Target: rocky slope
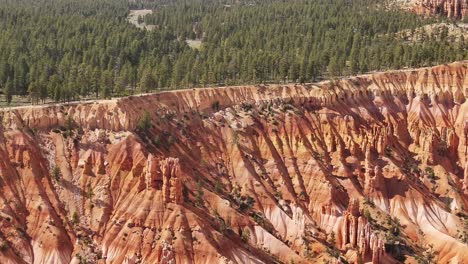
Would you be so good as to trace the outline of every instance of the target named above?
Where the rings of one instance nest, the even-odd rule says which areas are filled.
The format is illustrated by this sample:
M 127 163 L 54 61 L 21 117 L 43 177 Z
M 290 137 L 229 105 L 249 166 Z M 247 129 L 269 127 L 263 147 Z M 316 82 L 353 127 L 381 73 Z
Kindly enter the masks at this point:
M 125 98 L 117 100 L 69 105 L 7 109 L 0 112 L 2 123 L 0 134 L 0 263 L 292 263 L 350 262 L 395 263 L 436 257 L 437 262 L 461 263 L 468 258 L 467 234 L 468 178 L 467 146 L 468 124 L 468 61 L 448 65 L 401 72 L 379 73 L 311 85 L 259 86 L 196 89 Z

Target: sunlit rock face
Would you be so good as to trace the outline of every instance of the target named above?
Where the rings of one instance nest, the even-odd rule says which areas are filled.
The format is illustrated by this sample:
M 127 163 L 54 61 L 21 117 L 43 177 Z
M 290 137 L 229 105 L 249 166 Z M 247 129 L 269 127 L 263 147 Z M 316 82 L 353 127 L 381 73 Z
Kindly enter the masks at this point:
M 467 61 L 453 64 L 407 71 L 379 73 L 311 85 L 279 85 L 194 89 L 125 98 L 117 100 L 59 106 L 14 108 L 0 112 L 2 123 L 0 134 L 0 263 L 165 263 L 290 263 L 351 262 L 396 263 L 420 256 L 432 246 L 438 263 L 460 263 L 468 258 L 468 247 L 462 240 L 466 222 L 468 171 L 467 153 L 468 105 L 465 98 L 468 92 Z M 139 126 L 146 111 L 151 126 L 145 130 Z
M 440 15 L 445 16 L 449 18 L 456 19 L 464 19 L 468 14 L 468 0 L 416 0 L 414 7 L 415 11 L 421 14 L 430 15 Z

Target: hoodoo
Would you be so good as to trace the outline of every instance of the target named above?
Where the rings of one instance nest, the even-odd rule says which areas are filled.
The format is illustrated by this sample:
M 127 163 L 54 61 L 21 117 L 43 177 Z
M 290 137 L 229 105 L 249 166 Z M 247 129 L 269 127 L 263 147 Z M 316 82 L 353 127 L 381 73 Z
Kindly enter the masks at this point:
M 467 17 L 468 13 L 468 0 L 421 0 L 416 2 L 416 4 L 414 8 L 417 13 L 429 15 L 440 15 L 445 16 L 449 18 L 456 19 L 463 19 Z

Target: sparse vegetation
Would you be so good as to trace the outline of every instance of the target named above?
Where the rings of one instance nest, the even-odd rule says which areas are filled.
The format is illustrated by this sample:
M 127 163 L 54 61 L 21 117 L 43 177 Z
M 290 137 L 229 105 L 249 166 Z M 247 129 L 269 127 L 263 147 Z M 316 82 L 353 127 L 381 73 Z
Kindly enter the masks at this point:
M 311 250 L 311 248 L 308 242 L 306 245 L 306 246 L 305 250 L 304 255 L 308 260 L 311 260 L 317 256 L 317 252 L 314 251 L 313 253 Z
M 76 225 L 80 222 L 79 215 L 77 211 L 75 211 L 72 215 L 72 222 L 75 226 Z
M 158 133 L 158 135 L 156 135 L 153 139 L 152 143 L 157 147 L 159 147 L 161 144 L 161 137 Z
M 420 170 L 416 160 L 414 160 L 408 157 L 406 157 L 403 159 L 402 170 L 407 176 L 413 177 L 415 174 L 418 175 L 420 174 L 421 170 Z
M 433 168 L 428 166 L 428 167 L 425 168 L 425 172 L 429 180 L 434 184 L 436 183 L 436 179 L 437 180 L 440 178 L 436 176 L 434 172 Z
M 438 155 L 442 157 L 447 156 L 448 152 L 448 150 L 447 143 L 445 141 L 441 140 L 438 145 L 437 144 L 436 150 L 438 154 Z
M 468 245 L 468 232 L 465 230 L 459 230 L 457 236 L 459 240 Z
M 88 185 L 87 189 L 85 193 L 85 197 L 90 200 L 91 200 L 94 195 L 94 191 L 91 185 Z
M 246 112 L 248 112 L 252 110 L 254 106 L 252 104 L 243 102 L 240 105 L 241 109 Z
M 79 264 L 88 264 L 88 262 L 85 256 L 82 256 L 82 255 L 78 253 L 75 255 L 79 262 Z
M 371 208 L 375 208 L 375 204 L 374 201 L 373 201 L 368 197 L 364 197 L 364 204 L 371 207 Z
M 239 208 L 241 211 L 245 211 L 249 210 L 254 206 L 255 202 L 254 198 L 251 197 L 247 195 L 248 196 L 241 196 L 240 199 L 239 204 Z
M 385 148 L 385 154 L 384 152 L 385 156 L 386 156 L 390 158 L 394 157 L 393 156 L 393 152 L 392 149 L 388 146 L 386 147 Z
M 176 116 L 176 113 L 174 112 L 170 112 L 163 114 L 160 119 L 165 123 L 169 123 L 169 122 L 173 121 Z
M 219 111 L 220 107 L 220 105 L 219 101 L 215 101 L 212 103 L 212 107 L 213 111 Z
M 406 258 L 405 253 L 404 255 L 405 249 L 406 247 L 400 242 L 402 241 L 387 240 L 387 241 L 385 244 L 385 248 L 386 252 L 393 256 L 395 259 L 401 262 L 404 262 Z
M 329 242 L 333 247 L 336 243 L 336 238 L 335 233 L 336 232 L 332 231 L 329 236 Z
M 0 242 L 0 251 L 2 252 L 6 251 L 9 247 L 9 245 L 8 241 L 7 241 L 3 239 Z
M 145 110 L 142 117 L 139 120 L 137 124 L 137 130 L 143 132 L 143 133 L 147 133 L 151 126 L 151 118 L 149 112 Z
M 197 186 L 196 193 L 195 197 L 196 205 L 202 207 L 204 206 L 204 202 L 203 198 L 204 194 L 203 187 L 203 182 L 199 180 L 198 182 L 197 180 Z
M 172 145 L 176 142 L 176 138 L 174 134 L 171 133 L 168 137 L 167 140 L 166 149 L 170 149 Z
M 295 109 L 293 105 L 288 103 L 285 103 L 281 105 L 281 111 L 284 112 L 291 111 Z
M 250 231 L 247 227 L 243 229 L 241 233 L 241 238 L 244 242 L 248 243 L 250 241 L 251 237 Z
M 185 202 L 187 203 L 190 202 L 189 190 L 187 186 L 184 184 L 182 187 L 182 193 L 184 201 Z
M 54 166 L 52 170 L 52 178 L 57 182 L 59 182 L 61 178 L 61 171 L 59 167 L 55 166 Z
M 217 193 L 221 193 L 223 190 L 223 186 L 220 180 L 221 179 L 216 179 L 215 184 L 215 190 Z
M 260 215 L 262 214 L 256 212 L 252 214 L 252 217 L 255 222 L 261 226 L 263 226 L 265 224 L 265 220 L 263 216 L 264 215 Z
M 338 259 L 340 255 L 339 251 L 335 248 L 327 247 L 326 251 L 329 256 L 333 258 Z
M 155 147 L 160 148 L 164 148 L 162 149 L 168 150 L 176 143 L 177 139 L 176 134 L 175 136 L 174 132 L 162 131 L 162 132 L 158 134 L 152 139 L 152 143 Z M 146 136 L 148 136 L 148 133 L 145 133 Z
M 298 196 L 299 199 L 303 200 L 307 198 L 307 193 L 305 191 L 301 191 L 299 195 Z
M 220 232 L 225 233 L 229 230 L 232 230 L 232 227 L 230 226 L 230 220 L 228 219 L 229 221 L 225 221 L 219 214 L 216 209 L 215 211 L 214 209 L 214 215 L 215 219 L 218 224 L 220 228 Z
M 74 120 L 71 116 L 72 115 L 68 115 L 66 119 L 65 126 L 65 127 L 68 132 L 70 132 L 74 129 L 76 124 Z
M 431 244 L 426 247 L 424 252 L 421 253 L 423 254 L 418 255 L 415 257 L 418 263 L 419 264 L 433 264 L 437 263 L 436 260 L 437 253 L 435 252 L 432 244 Z
M 398 219 L 399 218 L 393 218 L 389 215 L 387 215 L 386 221 L 389 228 L 390 233 L 394 236 L 396 237 L 400 235 L 401 229 L 401 225 Z
M 368 221 L 370 223 L 368 224 L 374 225 L 375 223 L 375 221 L 370 213 L 371 212 L 367 209 L 364 210 L 364 215 Z
M 457 216 L 460 217 L 463 225 L 462 224 L 462 229 L 457 232 L 458 233 L 457 236 L 459 240 L 468 245 L 468 215 L 462 212 L 457 213 Z
M 239 134 L 238 132 L 234 130 L 232 133 L 233 133 L 232 136 L 232 144 L 234 145 L 238 145 L 239 143 Z
M 283 194 L 282 193 L 279 189 L 278 187 L 278 189 L 275 193 L 275 198 L 278 200 L 282 200 L 283 198 Z

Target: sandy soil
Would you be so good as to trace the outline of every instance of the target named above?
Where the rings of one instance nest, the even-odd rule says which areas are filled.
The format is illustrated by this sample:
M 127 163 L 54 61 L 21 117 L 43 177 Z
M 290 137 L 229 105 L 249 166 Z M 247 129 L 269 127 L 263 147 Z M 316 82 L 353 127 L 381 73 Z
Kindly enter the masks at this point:
M 130 12 L 128 18 L 127 18 L 130 23 L 134 25 L 138 28 L 142 29 L 147 28 L 145 29 L 150 30 L 154 29 L 155 26 L 153 25 L 147 25 L 144 23 L 139 23 L 138 21 L 138 17 L 143 17 L 149 14 L 152 14 L 153 11 L 149 9 L 143 9 L 141 10 L 130 10 Z
M 200 40 L 192 40 L 188 39 L 187 41 L 186 39 L 186 43 L 193 49 L 200 49 L 202 44 L 202 41 Z
M 393 0 L 391 1 L 387 1 L 389 6 L 395 6 L 400 7 L 404 9 L 409 9 L 413 7 L 417 4 L 417 1 L 415 0 Z

